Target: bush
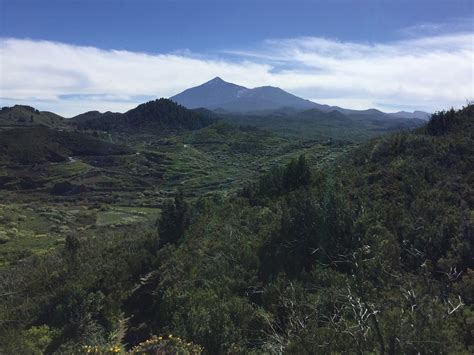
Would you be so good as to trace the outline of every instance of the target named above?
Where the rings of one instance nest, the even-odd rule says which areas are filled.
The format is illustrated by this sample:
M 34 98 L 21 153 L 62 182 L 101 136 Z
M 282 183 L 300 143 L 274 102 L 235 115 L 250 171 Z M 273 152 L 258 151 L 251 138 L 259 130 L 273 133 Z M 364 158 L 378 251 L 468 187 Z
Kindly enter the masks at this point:
M 188 342 L 170 334 L 166 336 L 155 336 L 139 344 L 131 349 L 130 353 L 145 354 L 156 355 L 154 354 L 167 355 L 198 355 L 203 352 L 203 348 L 191 342 Z

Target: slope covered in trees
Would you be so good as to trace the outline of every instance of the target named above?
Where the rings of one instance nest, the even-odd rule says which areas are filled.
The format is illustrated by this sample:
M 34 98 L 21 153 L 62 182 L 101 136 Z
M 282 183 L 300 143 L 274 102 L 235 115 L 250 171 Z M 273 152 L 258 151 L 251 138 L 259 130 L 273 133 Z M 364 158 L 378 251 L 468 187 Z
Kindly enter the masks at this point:
M 273 169 L 235 196 L 216 195 L 189 203 L 179 194 L 165 207 L 154 231 L 137 230 L 133 235 L 103 235 L 99 238 L 68 237 L 64 249 L 43 257 L 36 257 L 1 272 L 2 296 L 0 303 L 0 350 L 7 353 L 41 351 L 48 353 L 73 351 L 83 345 L 118 346 L 124 351 L 156 335 L 162 337 L 144 344 L 169 344 L 177 336 L 206 353 L 286 353 L 303 354 L 326 353 L 449 353 L 470 354 L 474 350 L 472 324 L 474 318 L 473 223 L 474 109 L 472 105 L 461 110 L 436 113 L 427 125 L 414 131 L 393 134 L 371 141 L 337 161 L 327 170 L 313 169 L 303 157 L 282 168 Z
M 67 126 L 67 120 L 60 116 L 51 112 L 44 111 L 40 111 L 32 107 L 23 105 L 16 105 L 12 107 L 3 107 L 0 111 L 0 130 L 8 128 L 42 126 L 54 128 L 63 128 Z
M 231 123 L 243 125 L 251 125 L 263 129 L 275 132 L 283 136 L 294 138 L 329 139 L 351 141 L 362 141 L 379 135 L 383 133 L 415 128 L 423 125 L 425 121 L 415 118 L 394 117 L 375 110 L 341 112 L 337 110 L 324 111 L 319 109 L 313 109 L 302 111 L 297 111 L 289 109 L 280 109 L 282 110 L 260 112 L 260 114 L 224 114 L 223 118 Z
M 133 151 L 126 147 L 103 141 L 91 136 L 77 132 L 65 131 L 60 131 L 45 127 L 30 127 L 26 128 L 17 128 L 0 132 L 0 163 L 5 163 L 35 164 L 45 162 L 54 162 L 67 161 L 69 156 L 86 156 L 91 155 L 100 156 L 129 154 Z
M 79 128 L 86 129 L 113 131 L 142 132 L 147 131 L 170 131 L 184 129 L 192 130 L 204 127 L 216 121 L 210 117 L 187 109 L 167 99 L 158 99 L 140 105 L 133 109 L 122 114 L 110 112 L 103 114 L 94 111 L 80 115 L 72 119 Z

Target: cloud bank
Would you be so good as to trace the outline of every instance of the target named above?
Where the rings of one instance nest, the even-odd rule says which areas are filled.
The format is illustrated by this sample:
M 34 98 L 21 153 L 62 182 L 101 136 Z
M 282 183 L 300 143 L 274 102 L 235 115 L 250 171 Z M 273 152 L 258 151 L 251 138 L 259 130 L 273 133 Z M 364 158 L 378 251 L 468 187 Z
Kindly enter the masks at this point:
M 452 34 L 421 37 L 386 43 L 353 43 L 315 37 L 268 40 L 255 49 L 216 53 L 211 57 L 190 53 L 156 54 L 94 48 L 54 42 L 7 38 L 0 39 L 0 104 L 5 105 L 22 103 L 70 116 L 89 110 L 125 111 L 147 100 L 158 97 L 169 97 L 189 87 L 219 76 L 226 80 L 250 87 L 265 85 L 278 86 L 295 94 L 317 102 L 351 108 L 361 109 L 373 107 L 388 111 L 422 109 L 430 111 L 461 105 L 474 98 L 474 33 L 461 32 Z

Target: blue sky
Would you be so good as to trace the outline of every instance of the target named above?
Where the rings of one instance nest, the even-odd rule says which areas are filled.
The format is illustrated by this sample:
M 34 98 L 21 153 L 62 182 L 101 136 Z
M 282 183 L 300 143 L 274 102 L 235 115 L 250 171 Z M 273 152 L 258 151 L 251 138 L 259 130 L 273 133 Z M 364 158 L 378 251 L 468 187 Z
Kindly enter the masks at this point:
M 356 108 L 376 107 L 384 110 L 415 109 L 434 110 L 453 105 L 458 106 L 473 98 L 473 1 L 447 0 L 298 1 L 242 0 L 201 1 L 101 0 L 0 0 L 0 104 L 9 105 L 15 102 L 30 103 L 40 108 L 70 115 L 91 109 L 123 111 L 146 99 L 158 96 L 169 96 L 218 75 L 227 80 L 248 86 L 273 85 L 318 102 Z M 462 80 L 451 90 L 446 86 L 455 85 L 454 80 Z

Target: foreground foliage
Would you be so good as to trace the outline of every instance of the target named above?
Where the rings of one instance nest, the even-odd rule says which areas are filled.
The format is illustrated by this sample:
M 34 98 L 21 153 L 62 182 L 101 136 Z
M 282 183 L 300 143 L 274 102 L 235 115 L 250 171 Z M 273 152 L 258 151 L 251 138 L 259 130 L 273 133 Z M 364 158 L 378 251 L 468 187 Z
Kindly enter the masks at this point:
M 203 198 L 190 205 L 179 194 L 165 206 L 156 232 L 138 230 L 130 235 L 105 235 L 101 238 L 79 239 L 71 235 L 62 251 L 35 258 L 1 272 L 0 349 L 3 353 L 55 353 L 73 352 L 85 345 L 112 347 L 122 343 L 123 351 L 149 346 L 158 354 L 174 344 L 175 340 L 155 338 L 155 334 L 169 334 L 186 340 L 183 353 L 202 350 L 206 353 L 288 353 L 303 354 L 326 353 L 473 353 L 474 296 L 473 223 L 474 109 L 472 105 L 457 111 L 437 113 L 426 126 L 415 131 L 398 133 L 371 141 L 337 162 L 327 171 L 313 170 L 303 156 L 286 167 L 274 169 L 236 196 Z

